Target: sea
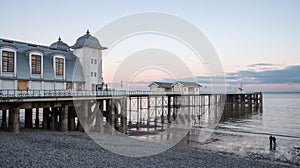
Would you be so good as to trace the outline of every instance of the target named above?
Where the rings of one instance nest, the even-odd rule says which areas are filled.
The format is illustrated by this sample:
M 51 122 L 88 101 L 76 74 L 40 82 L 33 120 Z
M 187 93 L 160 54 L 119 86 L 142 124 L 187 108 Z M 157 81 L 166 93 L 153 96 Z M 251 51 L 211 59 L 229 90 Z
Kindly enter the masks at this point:
M 258 111 L 245 114 L 241 113 L 239 117 L 239 113 L 235 113 L 235 115 L 231 117 L 227 117 L 219 122 L 218 127 L 219 130 L 228 130 L 238 132 L 243 132 L 256 134 L 275 135 L 286 137 L 300 138 L 300 93 L 263 93 L 263 107 L 262 111 Z
M 234 114 L 221 119 L 216 128 L 217 130 L 222 131 L 228 131 L 238 133 L 245 133 L 267 135 L 275 135 L 279 136 L 286 137 L 300 138 L 300 95 L 299 91 L 294 93 L 263 93 L 263 107 L 262 111 L 254 111 L 246 113 L 240 112 L 235 112 Z M 20 114 L 21 127 L 23 126 L 25 117 L 23 111 Z M 39 117 L 42 122 L 42 115 L 41 111 Z M 0 113 L 0 123 L 2 118 L 2 113 Z M 33 124 L 35 121 L 35 115 L 33 115 Z M 33 112 L 35 113 L 35 108 Z

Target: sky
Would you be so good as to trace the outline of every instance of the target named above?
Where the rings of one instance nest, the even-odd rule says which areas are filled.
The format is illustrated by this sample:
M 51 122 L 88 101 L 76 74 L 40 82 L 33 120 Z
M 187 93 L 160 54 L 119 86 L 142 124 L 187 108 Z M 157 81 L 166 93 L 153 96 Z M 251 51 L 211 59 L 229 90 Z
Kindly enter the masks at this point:
M 1 27 L 0 38 L 10 39 L 44 45 L 48 46 L 57 40 L 59 36 L 70 46 L 74 44 L 77 38 L 83 35 L 88 28 L 93 35 L 101 28 L 112 21 L 127 15 L 150 11 L 172 14 L 186 20 L 197 27 L 208 39 L 217 53 L 221 63 L 229 86 L 235 87 L 242 84 L 245 89 L 263 91 L 300 91 L 300 9 L 300 0 L 191 0 L 187 1 L 171 0 L 158 0 L 146 1 L 134 0 L 118 1 L 114 0 L 108 1 L 95 0 L 91 1 L 85 1 L 67 0 L 63 1 L 55 0 L 48 1 L 26 0 L 22 1 L 14 0 L 1 1 Z M 110 81 L 114 70 L 110 68 L 113 62 L 117 62 L 122 49 L 127 49 L 126 45 L 131 46 L 142 40 L 151 47 L 163 46 L 164 49 L 169 47 L 165 44 L 174 45 L 179 45 L 167 38 L 153 37 L 146 36 L 159 43 L 150 44 L 145 37 L 139 37 L 135 42 L 123 41 L 118 48 L 119 54 L 112 52 L 107 55 L 107 62 L 104 58 L 104 80 Z M 180 51 L 175 50 L 178 55 L 185 55 L 181 58 L 186 61 L 195 78 L 205 85 L 210 83 L 203 66 L 197 69 L 190 58 L 189 51 L 181 47 Z M 141 83 L 154 80 L 156 76 L 151 75 L 151 71 L 148 70 L 144 77 L 137 77 Z M 153 72 L 159 79 L 168 78 L 168 76 L 159 76 L 156 68 Z M 117 57 L 109 63 L 110 55 Z

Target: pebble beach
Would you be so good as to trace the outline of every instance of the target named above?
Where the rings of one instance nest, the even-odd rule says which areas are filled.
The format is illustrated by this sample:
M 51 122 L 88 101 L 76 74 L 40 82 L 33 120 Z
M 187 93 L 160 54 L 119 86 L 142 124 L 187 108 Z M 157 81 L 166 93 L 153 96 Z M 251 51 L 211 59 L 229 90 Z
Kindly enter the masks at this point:
M 22 129 L 20 133 L 0 132 L 0 167 L 289 167 L 294 166 L 288 164 L 266 160 L 259 160 L 241 157 L 227 153 L 219 153 L 214 151 L 203 149 L 198 149 L 184 146 L 179 144 L 172 148 L 162 153 L 153 156 L 145 157 L 128 157 L 115 154 L 103 148 L 95 143 L 86 133 L 80 132 L 61 132 L 38 129 Z

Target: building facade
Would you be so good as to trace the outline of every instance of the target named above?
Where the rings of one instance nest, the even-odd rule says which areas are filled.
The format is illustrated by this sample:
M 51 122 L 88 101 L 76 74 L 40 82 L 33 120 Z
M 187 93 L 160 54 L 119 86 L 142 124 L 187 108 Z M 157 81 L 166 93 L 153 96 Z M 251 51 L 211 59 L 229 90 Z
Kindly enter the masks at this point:
M 102 47 L 99 42 L 98 39 L 90 35 L 89 31 L 87 31 L 85 35 L 80 37 L 77 39 L 75 44 L 71 47 L 73 50 L 73 55 L 74 53 L 78 57 L 81 64 L 85 80 L 84 90 L 102 90 L 103 88 L 102 66 L 102 50 L 108 49 L 106 47 Z
M 174 91 L 172 89 L 172 84 L 174 83 L 160 82 L 154 82 L 149 85 L 151 93 L 152 92 L 170 92 Z
M 200 94 L 200 88 L 203 87 L 199 84 L 195 82 L 175 81 L 177 82 L 172 83 L 164 82 L 154 82 L 149 85 L 150 91 L 153 92 L 174 92 L 184 94 Z
M 174 92 L 178 92 L 184 94 L 200 94 L 200 88 L 203 87 L 199 84 L 195 82 L 188 82 L 182 81 L 178 81 L 176 82 L 172 85 L 172 87 Z
M 70 47 L 60 39 L 49 46 L 45 46 L 3 39 L 0 39 L 0 88 L 3 90 L 66 90 L 70 89 L 75 90 L 91 90 L 102 89 L 103 84 L 102 71 L 102 50 L 106 48 L 101 46 L 98 40 L 87 32 L 84 36 L 78 38 L 74 46 Z

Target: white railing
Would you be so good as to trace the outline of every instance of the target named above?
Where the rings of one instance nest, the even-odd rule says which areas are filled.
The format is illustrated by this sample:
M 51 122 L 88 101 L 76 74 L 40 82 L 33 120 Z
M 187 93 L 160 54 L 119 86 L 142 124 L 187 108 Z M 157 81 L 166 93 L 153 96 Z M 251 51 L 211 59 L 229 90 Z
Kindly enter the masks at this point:
M 140 91 L 136 91 L 116 90 L 104 90 L 100 91 L 84 90 L 79 91 L 77 90 L 30 90 L 26 91 L 14 90 L 0 90 L 0 98 L 24 98 L 45 97 L 70 97 L 91 96 L 99 97 L 108 96 L 124 96 L 145 95 L 177 95 L 180 93 L 170 92 L 160 92 Z
M 0 99 L 11 98 L 33 98 L 44 97 L 42 98 L 51 97 L 80 97 L 85 96 L 85 97 L 89 96 L 90 97 L 121 96 L 141 96 L 141 95 L 145 96 L 158 95 L 156 96 L 163 95 L 187 95 L 180 92 L 158 92 L 144 91 L 136 90 L 138 91 L 118 90 L 104 90 L 100 91 L 84 90 L 79 91 L 77 90 L 30 90 L 26 91 L 14 90 L 0 90 Z M 213 94 L 211 93 L 207 93 L 201 92 L 200 94 L 206 95 L 207 94 Z M 252 93 L 239 93 L 242 94 L 254 94 Z M 234 93 L 226 93 L 229 94 L 236 94 Z M 216 94 L 218 93 L 213 93 Z

